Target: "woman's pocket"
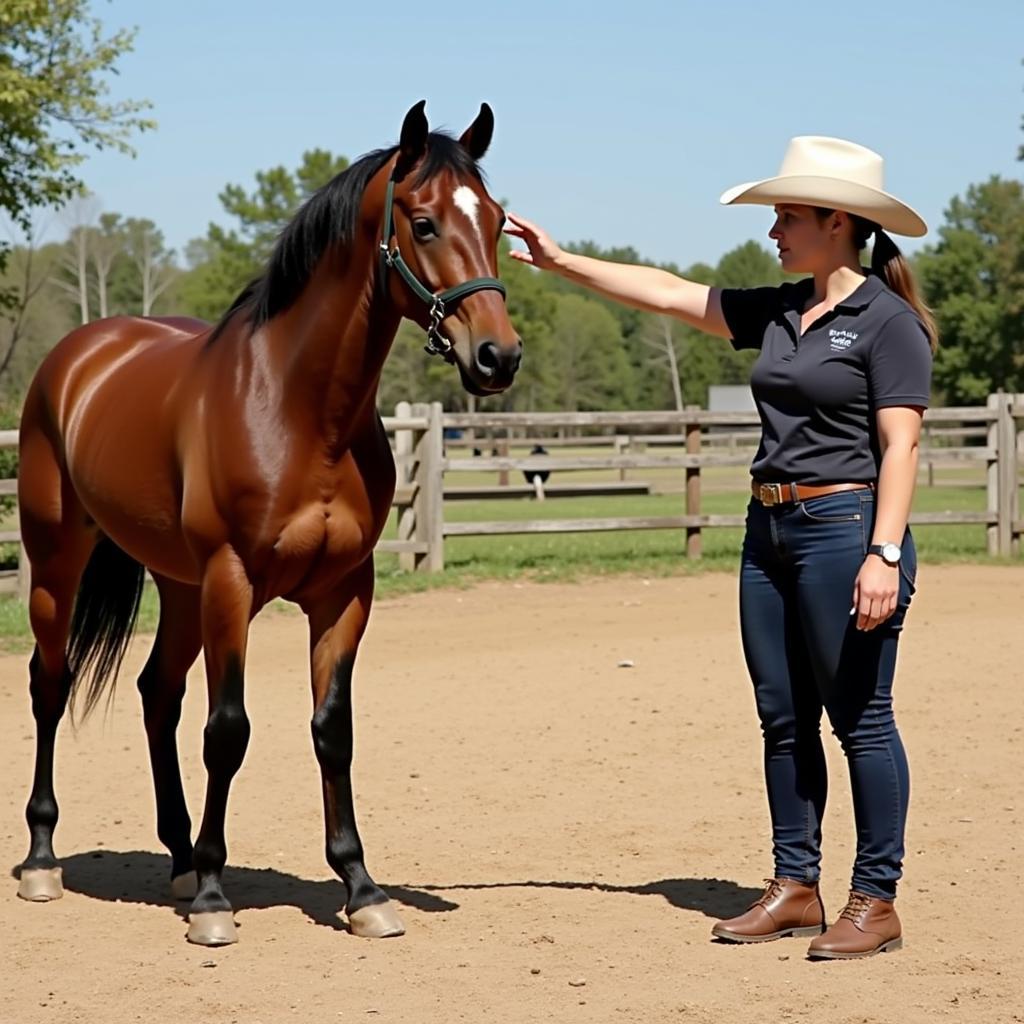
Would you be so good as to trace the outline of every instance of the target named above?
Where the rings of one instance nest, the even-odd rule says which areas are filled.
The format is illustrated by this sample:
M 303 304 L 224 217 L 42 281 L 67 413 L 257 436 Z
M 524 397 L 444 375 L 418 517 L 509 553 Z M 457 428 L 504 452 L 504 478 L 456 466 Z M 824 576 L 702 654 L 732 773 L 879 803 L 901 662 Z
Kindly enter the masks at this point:
M 905 533 L 901 547 L 901 556 L 899 565 L 900 573 L 909 587 L 909 592 L 912 597 L 916 590 L 916 579 L 918 568 L 916 547 L 909 527 Z
M 864 512 L 858 491 L 843 491 L 799 502 L 798 506 L 804 518 L 813 522 L 826 523 L 857 522 L 863 519 Z

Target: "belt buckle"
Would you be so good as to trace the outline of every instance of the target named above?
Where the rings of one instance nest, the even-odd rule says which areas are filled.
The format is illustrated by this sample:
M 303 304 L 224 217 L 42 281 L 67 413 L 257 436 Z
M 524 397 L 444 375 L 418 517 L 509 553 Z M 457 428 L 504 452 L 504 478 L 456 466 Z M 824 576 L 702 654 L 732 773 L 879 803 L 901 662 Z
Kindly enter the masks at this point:
M 759 499 L 764 506 L 770 507 L 783 502 L 782 484 L 759 484 L 759 485 Z

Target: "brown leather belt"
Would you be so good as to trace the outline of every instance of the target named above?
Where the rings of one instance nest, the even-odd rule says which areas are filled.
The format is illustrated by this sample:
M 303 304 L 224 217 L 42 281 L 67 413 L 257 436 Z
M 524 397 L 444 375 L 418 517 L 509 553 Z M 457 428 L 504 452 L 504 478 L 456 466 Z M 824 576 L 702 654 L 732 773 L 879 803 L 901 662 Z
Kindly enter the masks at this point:
M 763 483 L 752 481 L 752 496 L 766 506 L 795 503 L 839 492 L 873 489 L 873 483 L 843 483 L 824 485 L 804 485 L 792 483 Z

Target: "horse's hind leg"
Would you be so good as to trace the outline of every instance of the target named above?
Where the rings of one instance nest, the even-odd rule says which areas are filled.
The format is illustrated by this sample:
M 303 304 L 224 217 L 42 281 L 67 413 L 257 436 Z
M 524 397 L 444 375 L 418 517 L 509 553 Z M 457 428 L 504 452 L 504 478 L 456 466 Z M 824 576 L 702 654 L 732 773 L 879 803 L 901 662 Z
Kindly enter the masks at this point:
M 138 681 L 142 702 L 156 796 L 158 837 L 171 853 L 171 892 L 176 899 L 192 899 L 196 894 L 196 880 L 192 862 L 191 824 L 182 788 L 176 738 L 187 674 L 201 650 L 200 592 L 198 587 L 154 576 L 160 597 L 160 620 L 153 648 Z
M 31 567 L 29 617 L 36 644 L 30 663 L 30 695 L 37 733 L 35 765 L 32 790 L 25 814 L 31 836 L 29 853 L 21 868 L 18 896 L 31 901 L 49 901 L 63 896 L 61 873 L 53 850 L 53 834 L 59 815 L 52 781 L 56 730 L 66 708 L 72 682 L 66 652 L 72 614 L 79 583 L 97 538 L 58 464 L 48 440 L 39 432 L 23 427 L 19 473 L 19 505 L 22 537 Z

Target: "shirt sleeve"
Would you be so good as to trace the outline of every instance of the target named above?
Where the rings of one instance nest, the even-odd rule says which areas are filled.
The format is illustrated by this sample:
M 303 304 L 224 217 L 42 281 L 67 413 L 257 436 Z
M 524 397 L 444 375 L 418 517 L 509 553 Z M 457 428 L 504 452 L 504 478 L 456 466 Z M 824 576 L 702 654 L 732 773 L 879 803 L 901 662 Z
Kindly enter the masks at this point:
M 932 354 L 927 333 L 918 317 L 909 310 L 895 315 L 883 325 L 870 352 L 867 372 L 871 396 L 875 408 L 909 405 L 923 407 L 929 406 L 932 365 Z
M 723 316 L 730 331 L 732 344 L 736 350 L 762 348 L 765 330 L 775 317 L 778 309 L 779 299 L 778 289 L 773 287 L 756 288 L 724 288 L 720 294 Z

